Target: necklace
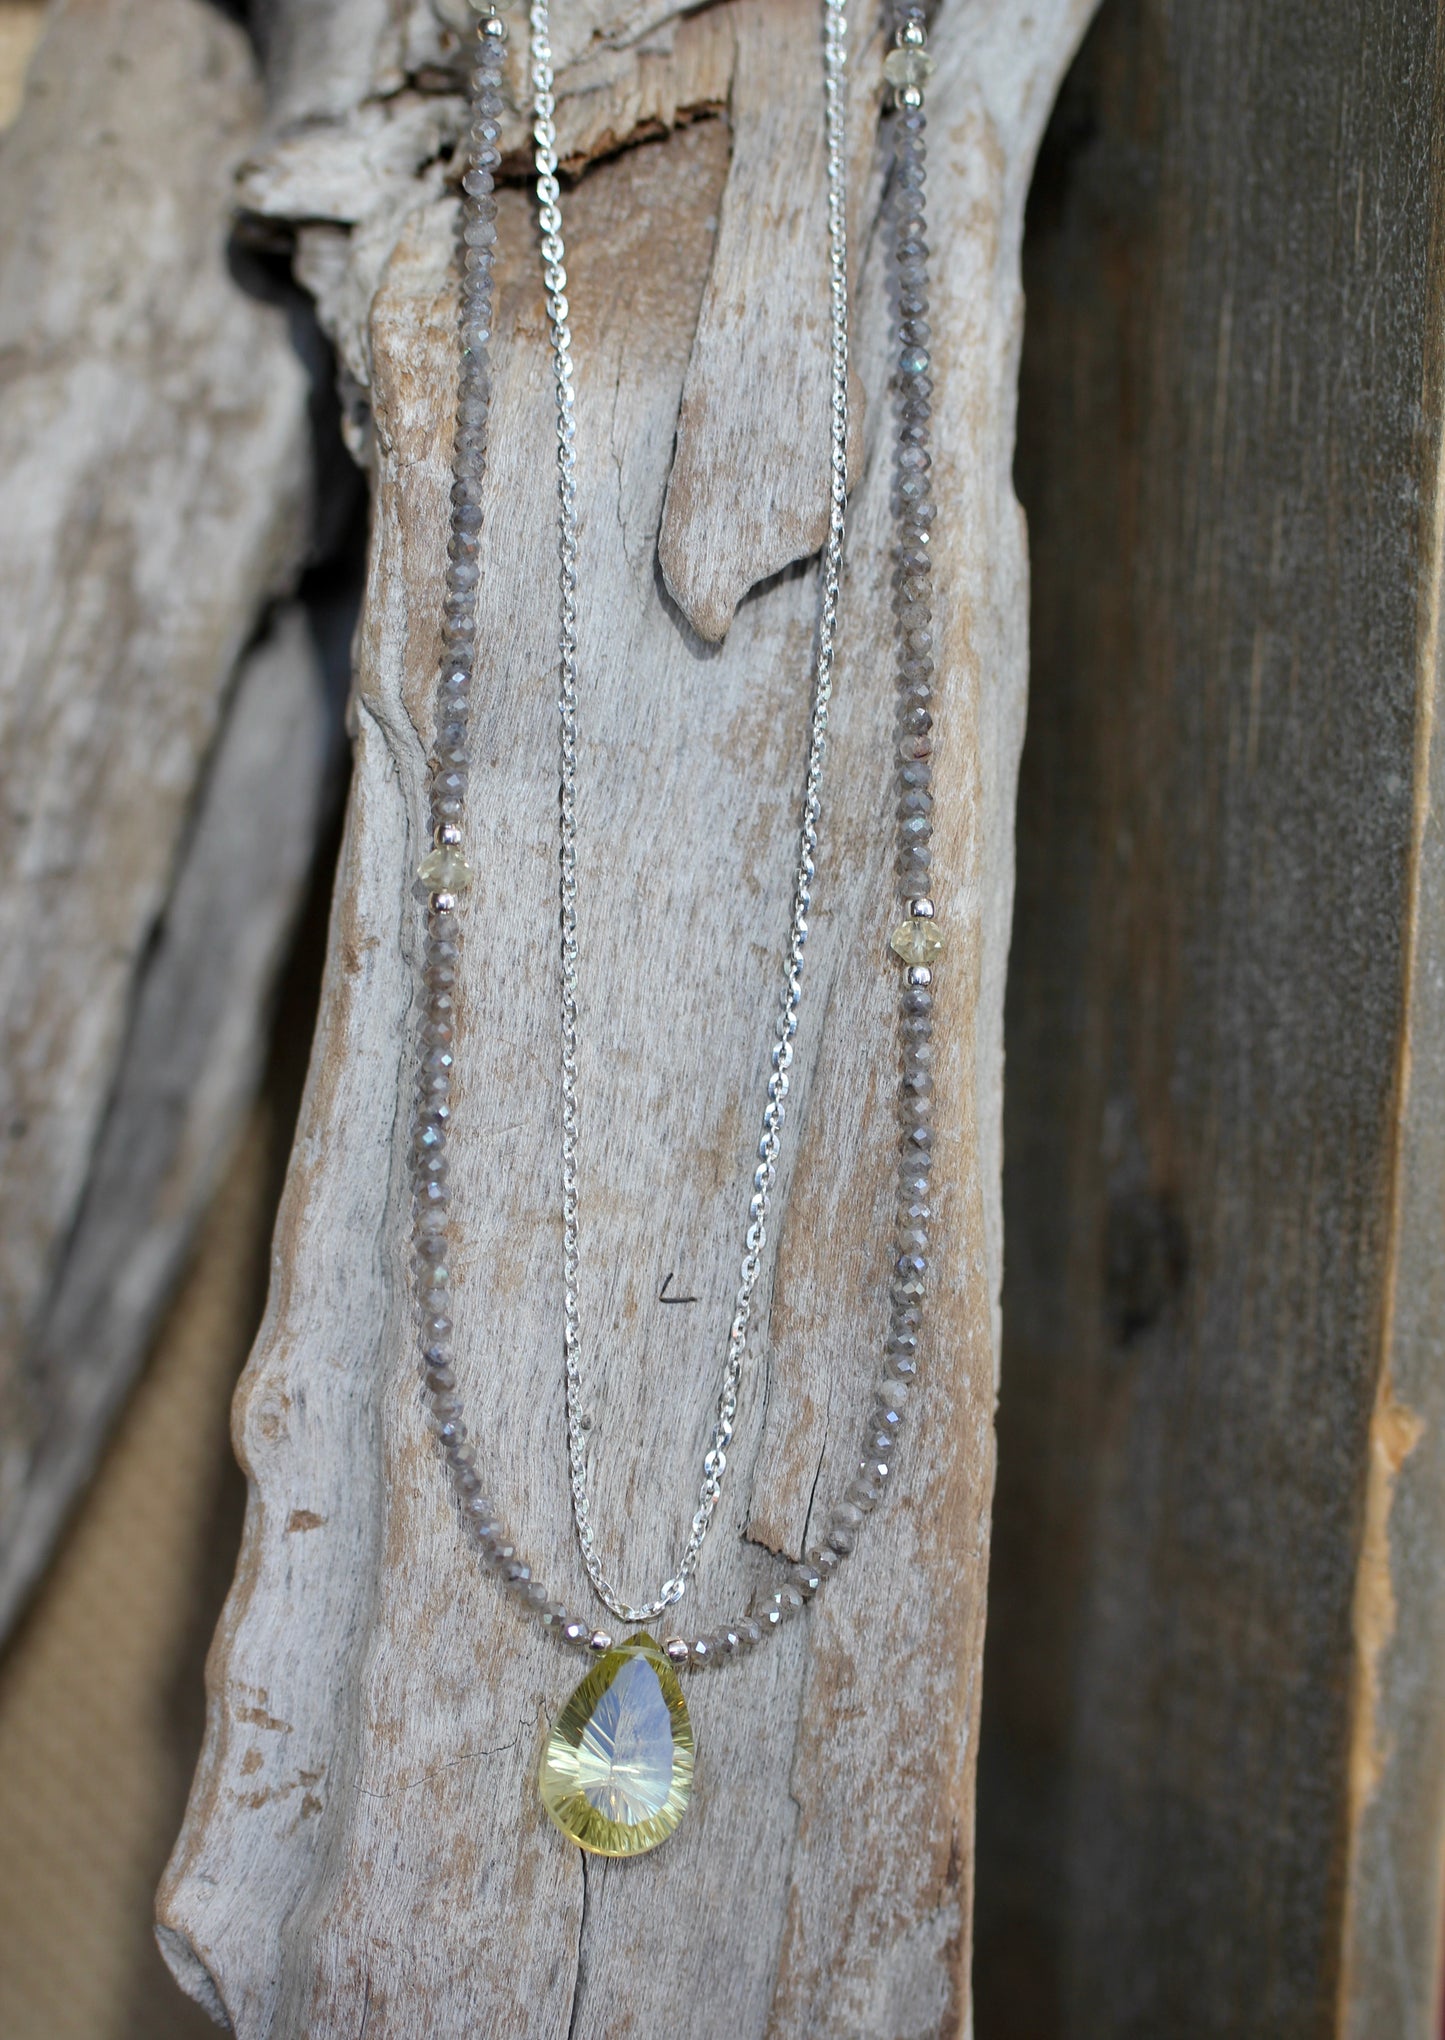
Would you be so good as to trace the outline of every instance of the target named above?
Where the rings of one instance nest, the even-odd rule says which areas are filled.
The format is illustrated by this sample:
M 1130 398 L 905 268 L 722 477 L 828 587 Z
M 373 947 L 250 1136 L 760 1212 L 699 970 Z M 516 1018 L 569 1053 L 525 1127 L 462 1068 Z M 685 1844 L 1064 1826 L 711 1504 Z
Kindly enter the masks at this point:
M 484 492 L 505 24 L 480 6 L 460 211 L 460 368 L 444 619 L 430 798 L 433 845 L 417 868 L 428 897 L 423 954 L 418 1086 L 412 1133 L 413 1257 L 426 1402 L 471 1544 L 508 1593 L 592 1665 L 552 1727 L 541 1769 L 541 1796 L 553 1822 L 586 1850 L 620 1856 L 644 1853 L 674 1831 L 689 1802 L 694 1760 L 693 1726 L 677 1673 L 745 1656 L 803 1610 L 839 1567 L 887 1487 L 916 1365 L 928 1252 L 932 1150 L 931 965 L 943 951 L 929 895 L 932 725 L 930 405 L 922 88 L 931 72 L 921 0 L 897 0 L 896 41 L 883 66 L 897 100 L 892 198 L 898 322 L 894 581 L 898 642 L 896 881 L 906 912 L 890 943 L 902 966 L 897 1214 L 883 1378 L 874 1391 L 857 1469 L 818 1543 L 744 1617 L 692 1637 L 638 1634 L 622 1642 L 578 1617 L 534 1576 L 484 1487 L 457 1394 L 447 1252 L 450 1222 L 449 1151 L 460 951 L 460 896 L 472 879 L 463 849 Z M 578 1174 L 579 946 L 577 888 L 578 539 L 576 509 L 576 403 L 557 159 L 549 0 L 532 0 L 530 18 L 536 185 L 553 363 L 558 478 L 563 1345 L 568 1464 L 576 1542 L 594 1595 L 622 1624 L 650 1623 L 680 1603 L 697 1566 L 718 1504 L 735 1427 L 753 1293 L 764 1255 L 798 1023 L 819 826 L 844 528 L 848 400 L 845 120 L 847 0 L 822 0 L 831 329 L 828 529 L 822 555 L 810 725 L 783 987 L 716 1414 L 695 1509 L 677 1567 L 650 1598 L 634 1603 L 614 1585 L 594 1532 L 583 1402 Z

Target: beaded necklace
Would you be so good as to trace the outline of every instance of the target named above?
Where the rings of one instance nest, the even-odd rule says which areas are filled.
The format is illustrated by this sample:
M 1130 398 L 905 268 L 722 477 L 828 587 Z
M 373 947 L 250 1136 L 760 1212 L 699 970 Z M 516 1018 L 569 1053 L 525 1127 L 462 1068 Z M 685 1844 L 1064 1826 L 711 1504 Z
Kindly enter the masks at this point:
M 883 65 L 896 99 L 893 217 L 897 312 L 894 576 L 898 653 L 896 881 L 906 912 L 890 943 L 900 963 L 900 1141 L 889 1328 L 855 1473 L 819 1541 L 746 1615 L 704 1632 L 656 1641 L 645 1630 L 620 1643 L 552 1597 L 520 1554 L 480 1475 L 457 1392 L 447 1258 L 452 1080 L 460 951 L 459 897 L 472 878 L 463 850 L 484 497 L 505 24 L 480 1 L 460 213 L 460 363 L 442 655 L 430 776 L 433 845 L 417 869 L 427 893 L 417 1099 L 412 1130 L 413 1254 L 426 1401 L 470 1543 L 510 1596 L 592 1665 L 553 1725 L 541 1765 L 540 1792 L 551 1820 L 585 1850 L 618 1857 L 644 1853 L 672 1834 L 688 1805 L 696 1746 L 678 1674 L 747 1656 L 801 1612 L 854 1549 L 860 1529 L 888 1486 L 917 1359 L 929 1240 L 932 1149 L 931 965 L 943 951 L 929 895 L 932 725 L 930 373 L 922 88 L 930 72 L 922 0 L 896 0 L 896 44 Z M 735 1426 L 753 1291 L 762 1263 L 794 1054 L 817 848 L 845 514 L 848 413 L 846 190 L 846 0 L 823 0 L 831 335 L 828 529 L 822 556 L 810 727 L 783 987 L 717 1410 L 696 1507 L 678 1565 L 651 1598 L 635 1603 L 618 1592 L 598 1552 L 592 1514 L 583 1408 L 578 1188 L 577 643 L 578 585 L 575 394 L 557 159 L 549 0 L 533 0 L 530 17 L 536 184 L 554 373 L 558 481 L 563 1334 L 568 1462 L 576 1539 L 594 1595 L 623 1624 L 649 1623 L 681 1603 L 715 1515 Z

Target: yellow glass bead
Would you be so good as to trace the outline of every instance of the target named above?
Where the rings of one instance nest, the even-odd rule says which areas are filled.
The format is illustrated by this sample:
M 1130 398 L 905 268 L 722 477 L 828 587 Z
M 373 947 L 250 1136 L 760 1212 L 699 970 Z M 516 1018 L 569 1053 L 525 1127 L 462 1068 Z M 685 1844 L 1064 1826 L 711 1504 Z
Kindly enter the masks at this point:
M 885 59 L 883 69 L 888 82 L 896 88 L 921 87 L 932 75 L 936 67 L 933 59 L 925 50 L 909 47 L 899 47 L 890 51 Z
M 538 1788 L 550 1819 L 566 1836 L 588 1852 L 615 1857 L 637 1855 L 654 1848 L 675 1830 L 689 1804 L 695 1748 L 690 1716 L 675 1672 L 652 1637 L 643 1631 L 603 1655 L 577 1687 L 552 1728 L 542 1759 Z
M 943 938 L 931 920 L 922 918 L 908 918 L 890 936 L 890 947 L 907 964 L 913 966 L 930 964 L 944 953 L 945 945 Z
M 453 846 L 444 845 L 433 849 L 423 858 L 417 868 L 417 877 L 431 891 L 460 892 L 470 884 L 472 872 L 461 852 Z

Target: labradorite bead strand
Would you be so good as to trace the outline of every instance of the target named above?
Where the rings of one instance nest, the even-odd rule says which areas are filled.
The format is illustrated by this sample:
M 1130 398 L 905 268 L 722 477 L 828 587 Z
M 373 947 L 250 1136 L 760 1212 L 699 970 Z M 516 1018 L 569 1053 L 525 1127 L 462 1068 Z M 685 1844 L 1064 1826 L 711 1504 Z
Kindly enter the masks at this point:
M 579 1627 L 531 1573 L 500 1514 L 483 1492 L 457 1389 L 451 1308 L 449 1147 L 459 959 L 457 896 L 471 879 L 463 850 L 475 665 L 476 608 L 483 524 L 483 493 L 491 399 L 489 356 L 493 311 L 493 270 L 505 28 L 488 13 L 479 21 L 470 84 L 470 118 L 463 145 L 462 197 L 458 211 L 459 361 L 440 665 L 429 786 L 431 847 L 418 869 L 430 892 L 424 933 L 418 1075 L 411 1148 L 414 1286 L 419 1308 L 423 1393 L 469 1537 L 482 1560 L 514 1597 L 560 1631 L 570 1623 L 575 1644 Z
M 941 953 L 941 941 L 929 943 L 935 908 L 929 893 L 931 862 L 934 651 L 931 550 L 935 517 L 929 450 L 932 394 L 925 203 L 925 122 L 921 89 L 931 70 L 922 0 L 909 0 L 896 12 L 897 44 L 886 70 L 898 85 L 890 204 L 897 291 L 895 393 L 898 428 L 894 468 L 894 607 L 897 640 L 896 803 L 895 879 L 908 916 L 893 945 L 901 955 Z M 665 1646 L 675 1661 L 697 1667 L 730 1659 L 795 1616 L 852 1553 L 865 1522 L 887 1490 L 918 1360 L 929 1253 L 933 1159 L 932 979 L 926 962 L 907 967 L 900 995 L 900 1127 L 894 1240 L 883 1370 L 874 1395 L 853 1477 L 804 1561 L 791 1568 L 783 1586 L 764 1593 L 745 1622 Z

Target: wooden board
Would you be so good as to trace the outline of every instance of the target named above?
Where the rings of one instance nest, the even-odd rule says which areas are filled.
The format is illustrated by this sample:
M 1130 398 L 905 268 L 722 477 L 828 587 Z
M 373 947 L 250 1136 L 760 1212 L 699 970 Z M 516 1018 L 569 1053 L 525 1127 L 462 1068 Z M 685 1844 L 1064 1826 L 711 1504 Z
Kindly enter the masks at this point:
M 972 1804 L 997 1339 L 1002 998 L 1025 666 L 1024 533 L 1010 486 L 1021 220 L 1036 139 L 1088 5 L 1059 0 L 946 11 L 939 24 L 936 314 L 943 670 L 939 886 L 952 943 L 940 1034 L 943 1237 L 927 1400 L 901 1486 L 848 1576 L 767 1654 L 692 1687 L 702 1757 L 693 1811 L 664 1851 L 632 1865 L 587 1862 L 547 1826 L 532 1782 L 544 1732 L 579 1671 L 469 1567 L 419 1409 L 405 1288 L 404 1127 L 423 772 L 439 606 L 453 360 L 450 205 L 428 192 L 330 232 L 332 303 L 355 307 L 355 276 L 380 276 L 349 351 L 376 487 L 369 593 L 357 648 L 356 769 L 316 1050 L 278 1231 L 271 1308 L 236 1407 L 252 1501 L 237 1579 L 212 1655 L 207 1748 L 160 1902 L 161 1943 L 181 1982 L 243 2036 L 689 2033 L 919 2037 L 964 2029 L 970 1955 Z M 816 588 L 796 571 L 748 594 L 721 646 L 704 647 L 658 590 L 657 532 L 730 160 L 728 128 L 706 119 L 596 166 L 569 195 L 569 279 L 579 376 L 583 604 L 584 1234 L 600 1513 L 633 1578 L 653 1573 L 675 1543 L 707 1424 L 735 1272 L 787 900 Z M 561 1435 L 555 968 L 554 545 L 545 329 L 528 201 L 502 199 L 488 573 L 481 594 L 486 693 L 473 794 L 480 869 L 468 914 L 457 1162 L 464 1389 L 487 1464 L 548 1579 L 575 1596 Z M 882 237 L 868 226 L 853 339 L 871 422 L 854 499 L 826 835 L 779 1233 L 727 1494 L 698 1594 L 698 1621 L 738 1608 L 847 1472 L 883 1319 L 891 1121 L 888 559 L 887 330 Z M 734 478 L 743 523 L 766 490 L 806 496 L 815 478 L 755 462 Z M 818 45 L 800 60 L 800 119 L 822 116 Z M 696 1307 L 659 1302 L 668 1272 Z
M 1444 1671 L 1441 1209 L 1438 761 L 1440 48 L 1436 9 L 1392 4 L 1302 10 L 1263 0 L 1105 8 L 1058 109 L 1032 204 L 1019 470 L 1035 546 L 1034 655 L 1008 1025 L 1005 1348 L 981 1788 L 978 2016 L 989 2036 L 1368 2036 L 1423 2040 L 1437 2031 L 1445 1801 L 1439 1702 Z

